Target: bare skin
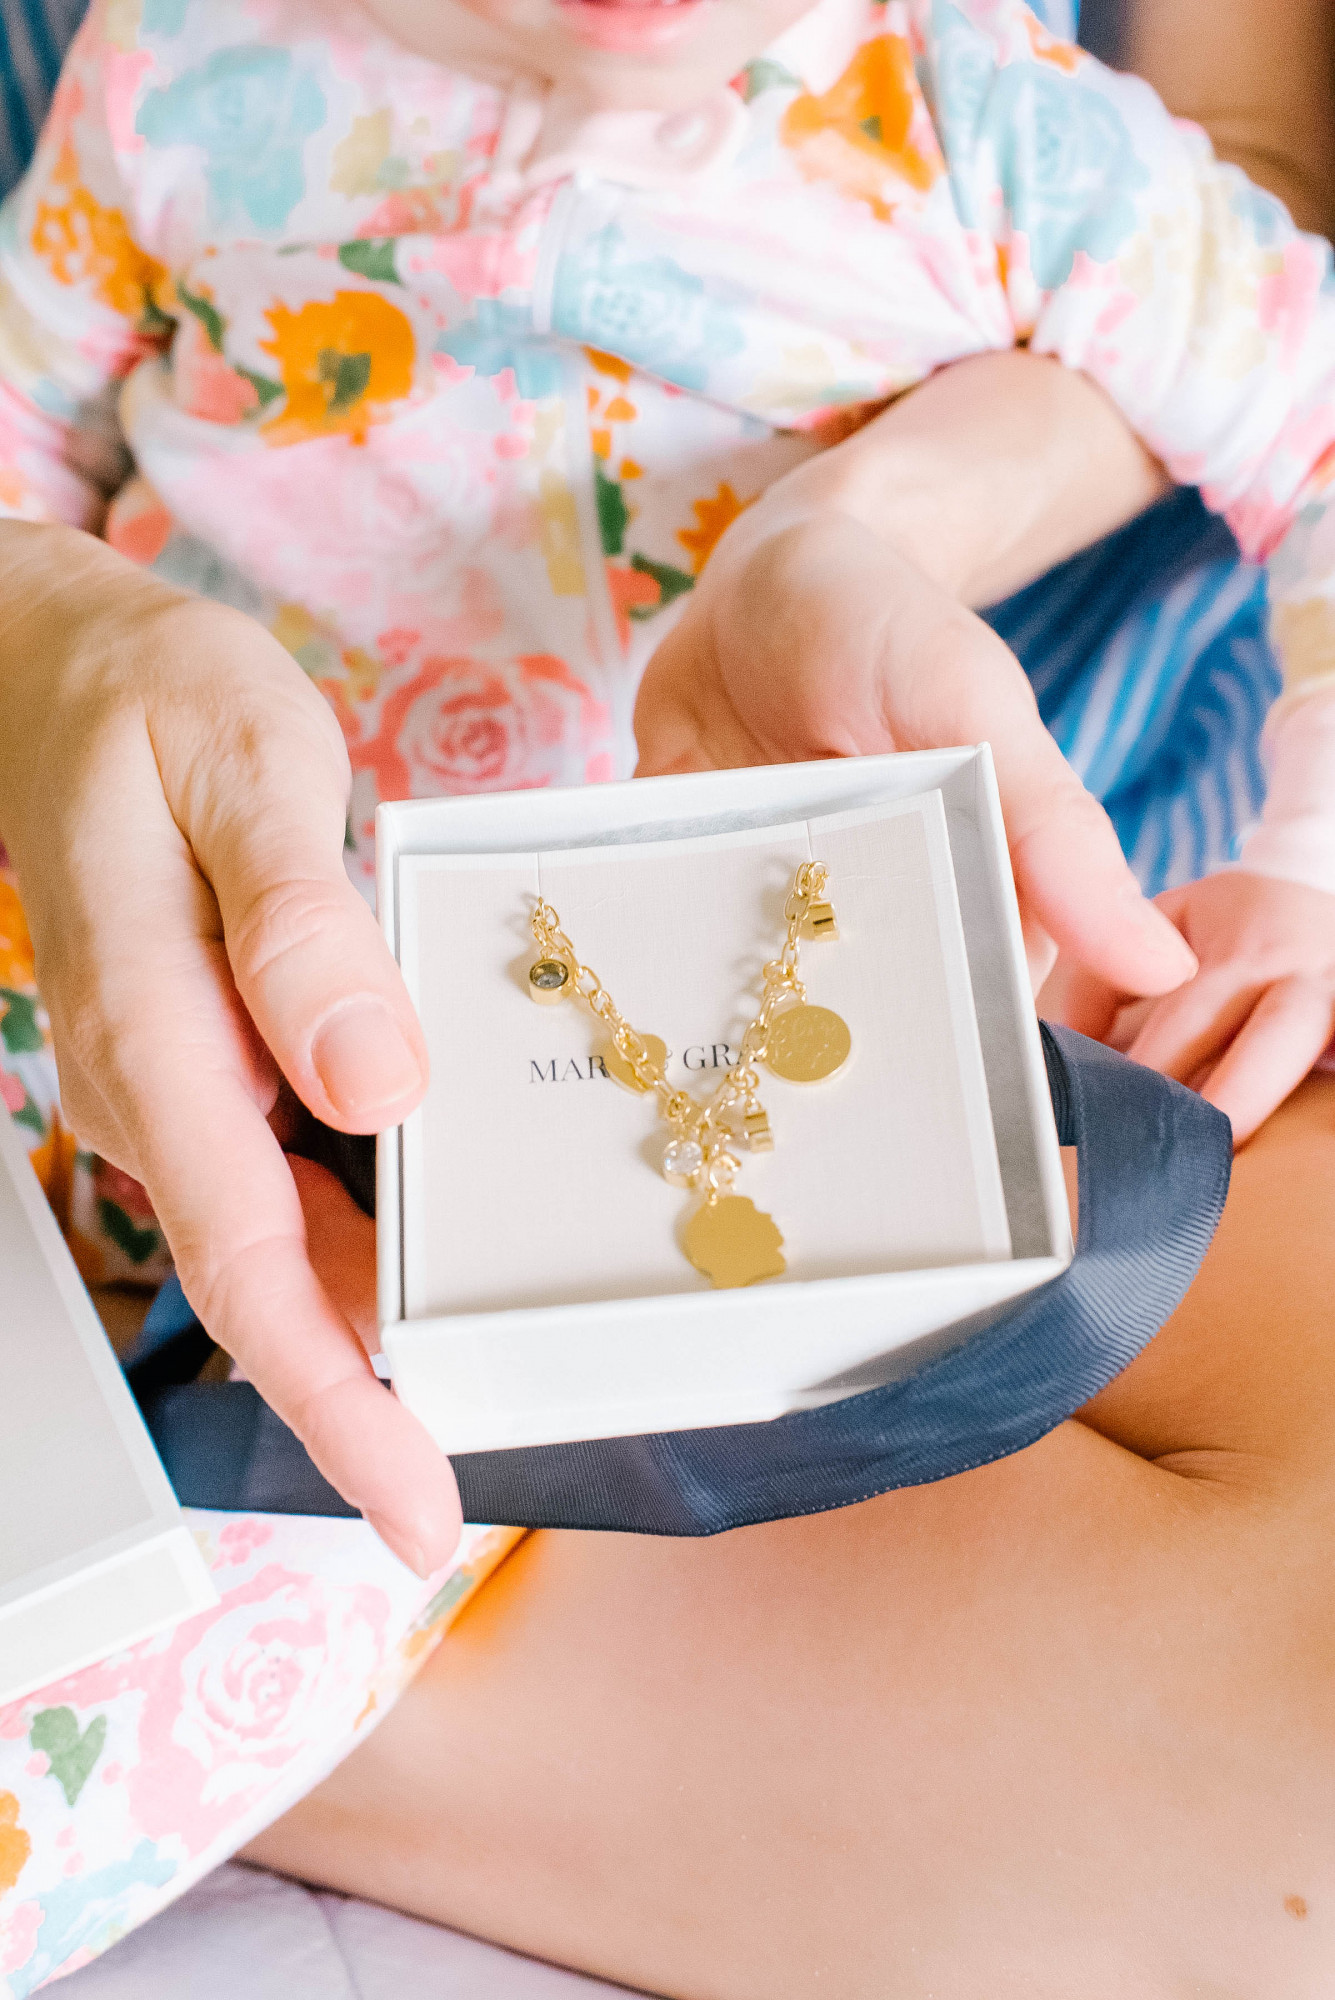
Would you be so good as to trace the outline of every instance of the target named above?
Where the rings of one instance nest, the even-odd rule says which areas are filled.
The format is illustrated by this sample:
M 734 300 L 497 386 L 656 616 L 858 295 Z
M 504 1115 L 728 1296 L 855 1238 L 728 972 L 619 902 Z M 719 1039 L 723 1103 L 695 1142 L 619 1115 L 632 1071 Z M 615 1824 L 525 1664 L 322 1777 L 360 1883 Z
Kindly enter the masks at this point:
M 549 1533 L 528 1538 L 368 1744 L 249 1851 L 252 1858 L 676 2000 L 1188 2000 L 1326 2000 L 1335 1963 L 1335 1603 L 1329 1547 L 1335 1496 L 1334 1080 L 1307 1083 L 1239 1157 L 1218 1241 L 1183 1307 L 1141 1358 L 1075 1421 L 1006 1463 L 837 1513 L 695 1543 Z
M 254 1859 L 680 2000 L 775 2000 L 830 1992 L 846 2000 L 1187 2000 L 1304 2000 L 1328 1994 L 1335 1955 L 1335 1734 L 1328 1688 L 1335 1629 L 1327 1547 L 1335 1490 L 1335 1363 L 1330 1354 L 1335 1082 L 1307 1083 L 1239 1157 L 1225 1224 L 1187 1303 L 1141 1359 L 1075 1421 L 1003 1465 L 839 1513 L 695 1544 L 551 1535 L 529 1537 L 375 1737 L 250 1851 Z M 1321 0 L 1162 5 L 1133 8 L 1127 61 L 1313 229 L 1335 222 L 1335 18 Z
M 1330 235 L 1335 229 L 1335 13 L 1325 0 L 1135 0 L 1128 11 L 1122 62 L 1152 83 L 1170 109 L 1205 126 L 1216 150 L 1282 199 L 1300 226 Z
M 378 1391 L 365 1353 L 312 1274 L 295 1187 L 272 1127 L 282 1079 L 315 1114 L 342 1130 L 368 1132 L 399 1122 L 425 1089 L 425 1045 L 397 969 L 342 864 L 349 778 L 346 747 L 317 689 L 264 628 L 225 606 L 183 597 L 88 536 L 61 526 L 0 521 L 0 834 L 18 870 L 60 1067 L 64 1113 L 81 1140 L 146 1184 L 189 1296 L 212 1332 L 401 1557 L 425 1574 L 448 1558 L 459 1532 L 452 1473 L 420 1426 Z M 879 526 L 857 538 L 865 598 L 835 608 L 844 630 L 863 631 L 874 603 L 900 620 L 878 659 L 887 676 L 876 710 L 892 720 L 921 708 L 914 654 L 926 644 L 951 671 L 929 700 L 931 742 L 992 741 L 1014 834 L 1022 901 L 1035 886 L 1034 924 L 1124 992 L 1164 993 L 1196 965 L 1173 926 L 1142 900 L 1107 820 L 1054 749 L 1019 666 L 959 598 L 1027 574 L 1138 510 L 1160 475 L 1097 387 L 1047 361 L 1009 353 L 979 357 L 933 382 L 774 490 L 773 507 L 792 503 L 778 570 L 791 577 L 829 535 L 823 507 L 872 507 Z M 769 743 L 775 760 L 811 753 L 801 727 Z

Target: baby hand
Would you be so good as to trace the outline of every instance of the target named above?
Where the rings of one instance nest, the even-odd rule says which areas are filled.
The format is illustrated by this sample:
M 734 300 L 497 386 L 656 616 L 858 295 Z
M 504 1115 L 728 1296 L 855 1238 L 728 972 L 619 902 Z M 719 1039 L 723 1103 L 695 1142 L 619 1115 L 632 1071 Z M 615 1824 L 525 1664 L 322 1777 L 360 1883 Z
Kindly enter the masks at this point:
M 17 866 L 56 1048 L 63 1105 L 78 1136 L 146 1185 L 188 1295 L 209 1330 L 304 1441 L 324 1473 L 423 1574 L 448 1558 L 458 1537 L 458 1502 L 450 1466 L 420 1425 L 377 1381 L 353 1321 L 314 1270 L 298 1187 L 271 1125 L 283 1077 L 316 1116 L 348 1133 L 383 1130 L 417 1104 L 426 1081 L 425 1045 L 405 988 L 370 911 L 349 882 L 342 861 L 349 778 L 345 746 L 327 704 L 265 630 L 233 611 L 168 590 L 83 534 L 10 522 L 0 525 L 0 825 Z
M 992 749 L 1035 985 L 1047 974 L 1055 944 L 1122 991 L 1161 995 L 1190 976 L 1196 963 L 1173 926 L 1143 898 L 1101 806 L 1085 791 L 1042 723 L 1028 680 L 1014 655 L 983 622 L 870 527 L 820 500 L 801 497 L 808 482 L 789 475 L 735 522 L 721 539 L 681 619 L 650 661 L 634 714 L 642 775 L 989 742 Z
M 1157 897 L 1158 906 L 1177 926 L 1200 962 L 1197 975 L 1166 998 L 1132 1001 L 1096 979 L 1076 973 L 1054 993 L 1061 1019 L 1194 1088 L 1231 1118 L 1236 1144 L 1248 1139 L 1309 1072 L 1335 1034 L 1335 895 L 1294 882 L 1231 868 Z

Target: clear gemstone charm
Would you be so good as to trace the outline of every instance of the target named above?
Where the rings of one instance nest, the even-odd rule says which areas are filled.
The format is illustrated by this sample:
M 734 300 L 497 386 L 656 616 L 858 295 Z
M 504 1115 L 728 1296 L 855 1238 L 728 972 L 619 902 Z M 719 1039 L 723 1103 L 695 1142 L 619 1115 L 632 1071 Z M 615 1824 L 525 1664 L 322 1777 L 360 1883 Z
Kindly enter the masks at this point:
M 563 999 L 570 988 L 571 981 L 569 967 L 561 960 L 549 958 L 539 960 L 530 967 L 528 976 L 530 997 L 541 1004 L 552 1004 Z
M 662 1168 L 665 1178 L 677 1185 L 689 1185 L 704 1165 L 704 1153 L 700 1145 L 694 1140 L 672 1139 L 665 1146 L 662 1158 Z

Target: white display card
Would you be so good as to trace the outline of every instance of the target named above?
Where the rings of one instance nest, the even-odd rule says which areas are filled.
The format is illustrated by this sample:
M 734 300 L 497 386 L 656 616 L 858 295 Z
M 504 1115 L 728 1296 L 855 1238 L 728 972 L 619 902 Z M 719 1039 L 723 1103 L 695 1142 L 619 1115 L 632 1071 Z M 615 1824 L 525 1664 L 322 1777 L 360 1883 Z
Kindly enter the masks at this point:
M 430 1046 L 431 1088 L 403 1131 L 402 1232 L 405 1318 L 708 1291 L 677 1245 L 696 1198 L 657 1171 L 666 1132 L 652 1097 L 629 1092 L 605 1074 L 606 1033 L 578 1000 L 539 1008 L 529 997 L 530 917 L 539 894 L 554 905 L 574 945 L 636 1028 L 668 1042 L 670 1079 L 704 1096 L 759 1006 L 762 964 L 775 955 L 784 935 L 783 907 L 797 865 L 810 858 L 827 864 L 841 940 L 803 943 L 801 969 L 811 1002 L 836 1009 L 850 1025 L 854 1052 L 838 1076 L 808 1087 L 761 1074 L 776 1150 L 745 1158 L 737 1189 L 774 1217 L 785 1241 L 786 1282 L 961 1265 L 1010 1257 L 1011 1247 L 942 800 L 934 789 L 901 801 L 769 828 L 695 838 L 524 855 L 403 855 L 399 865 L 400 960 Z

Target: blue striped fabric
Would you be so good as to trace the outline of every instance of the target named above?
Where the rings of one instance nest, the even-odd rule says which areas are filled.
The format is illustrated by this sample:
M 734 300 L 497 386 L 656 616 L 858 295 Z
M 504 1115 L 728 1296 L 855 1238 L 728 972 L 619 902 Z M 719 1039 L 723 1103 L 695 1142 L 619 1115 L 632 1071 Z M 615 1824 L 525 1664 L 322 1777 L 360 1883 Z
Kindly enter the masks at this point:
M 1042 715 L 1082 778 L 1106 805 L 1134 867 L 1150 891 L 1190 879 L 1232 856 L 1238 834 L 1257 811 L 1264 789 L 1258 739 L 1264 714 L 1278 689 L 1279 675 L 1265 637 L 1265 591 L 1261 572 L 1240 563 L 1232 537 L 1191 492 L 1178 492 L 1095 548 L 1062 566 L 987 615 L 1023 660 L 1037 691 Z M 29 158 L 66 47 L 87 0 L 0 0 L 0 193 L 14 183 Z M 1077 15 L 1076 0 L 1031 0 L 1053 33 L 1070 34 Z M 1109 16 L 1112 0 L 1100 0 L 1095 16 Z
M 1020 655 L 1034 686 L 1043 718 L 1082 779 L 1108 809 L 1133 867 L 1150 893 L 1192 879 L 1234 857 L 1238 837 L 1259 810 L 1265 786 L 1259 743 L 1265 713 L 1279 691 L 1280 675 L 1266 635 L 1266 586 L 1262 571 L 1242 561 L 1226 524 L 1206 511 L 1193 489 L 1171 494 L 1121 531 L 1056 569 L 987 614 L 990 623 Z
M 1066 39 L 1073 39 L 1080 11 L 1078 0 L 1029 0 L 1031 9 L 1052 33 Z
M 0 0 L 0 192 L 7 191 L 21 174 L 31 154 L 53 90 L 65 50 L 84 12 L 88 0 Z

